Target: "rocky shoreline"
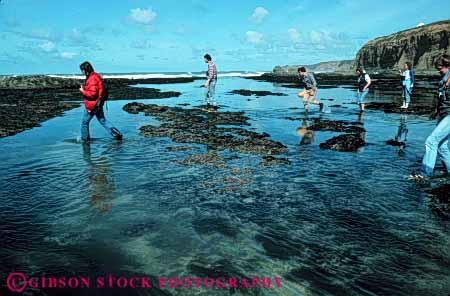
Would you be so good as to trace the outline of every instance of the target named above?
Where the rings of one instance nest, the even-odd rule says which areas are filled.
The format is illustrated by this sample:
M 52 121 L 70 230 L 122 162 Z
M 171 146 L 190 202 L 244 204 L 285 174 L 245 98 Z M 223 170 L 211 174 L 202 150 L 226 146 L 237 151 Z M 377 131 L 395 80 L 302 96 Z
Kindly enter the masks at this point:
M 64 112 L 80 106 L 82 99 L 77 88 L 85 81 L 80 79 L 53 77 L 41 75 L 29 76 L 6 77 L 0 78 L 0 119 L 0 138 L 14 135 L 27 129 L 39 126 L 42 122 L 57 116 L 61 116 Z M 159 78 L 129 79 L 121 78 L 105 79 L 110 95 L 109 100 L 159 99 L 164 98 L 177 97 L 182 94 L 174 90 L 163 92 L 158 89 L 138 87 L 137 84 L 161 84 L 190 83 L 201 78 Z M 399 103 L 394 101 L 384 102 L 373 102 L 367 105 L 367 109 L 377 110 L 389 113 L 409 113 L 421 115 L 426 115 L 432 112 L 436 100 L 435 96 L 437 84 L 439 79 L 438 75 L 416 75 L 417 81 L 410 108 L 406 111 L 399 108 Z M 385 74 L 371 74 L 373 81 L 371 91 L 375 93 L 377 97 L 385 97 L 398 98 L 401 91 L 399 75 Z M 316 78 L 320 88 L 331 88 L 338 87 L 355 89 L 355 75 L 336 73 L 317 73 Z M 245 77 L 249 79 L 273 83 L 289 88 L 304 88 L 298 82 L 297 74 L 288 74 L 266 73 L 257 77 Z M 241 89 L 232 91 L 228 94 L 237 94 L 245 96 L 286 95 L 283 93 L 275 93 L 263 91 L 254 91 Z M 326 99 L 332 101 L 332 97 Z
M 41 75 L 29 76 L 6 77 L 0 78 L 0 137 L 11 136 L 28 129 L 39 126 L 43 122 L 56 116 L 60 116 L 67 111 L 79 107 L 82 102 L 82 98 L 78 90 L 79 86 L 84 83 L 84 80 L 67 78 L 52 77 Z M 119 78 L 115 79 L 106 79 L 105 81 L 109 89 L 109 100 L 161 99 L 181 96 L 180 92 L 172 91 L 162 92 L 158 89 L 154 88 L 133 87 L 131 86 L 138 84 L 190 83 L 196 78 L 162 78 L 140 79 L 126 79 Z

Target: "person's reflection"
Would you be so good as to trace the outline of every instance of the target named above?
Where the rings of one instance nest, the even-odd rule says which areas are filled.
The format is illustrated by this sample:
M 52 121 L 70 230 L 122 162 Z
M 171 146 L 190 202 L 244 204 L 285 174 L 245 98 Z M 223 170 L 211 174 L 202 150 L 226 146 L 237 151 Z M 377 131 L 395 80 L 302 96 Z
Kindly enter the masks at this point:
M 359 134 L 361 138 L 365 143 L 366 137 L 366 132 L 364 126 L 364 121 L 365 113 L 363 112 L 359 112 L 358 118 L 358 122 L 362 125 L 360 126 L 365 130 L 359 133 Z
M 309 130 L 308 113 L 309 112 L 305 112 L 304 115 L 302 122 L 302 125 L 298 128 L 297 129 L 297 134 L 302 137 L 300 143 L 300 145 L 308 145 L 314 142 L 314 131 L 310 129 Z
M 104 156 L 102 157 L 92 158 L 91 152 L 91 148 L 90 143 L 83 143 L 83 155 L 85 160 L 87 164 L 88 170 L 89 187 L 91 194 L 91 205 L 97 209 L 100 213 L 104 214 L 108 212 L 112 207 L 112 200 L 114 192 L 114 182 L 112 178 L 111 170 L 110 166 L 108 162 L 108 158 Z
M 399 154 L 405 154 L 404 150 L 406 146 L 406 142 L 408 137 L 407 118 L 407 114 L 401 114 L 400 119 L 400 124 L 397 133 L 395 137 L 395 141 L 398 143 L 399 147 Z

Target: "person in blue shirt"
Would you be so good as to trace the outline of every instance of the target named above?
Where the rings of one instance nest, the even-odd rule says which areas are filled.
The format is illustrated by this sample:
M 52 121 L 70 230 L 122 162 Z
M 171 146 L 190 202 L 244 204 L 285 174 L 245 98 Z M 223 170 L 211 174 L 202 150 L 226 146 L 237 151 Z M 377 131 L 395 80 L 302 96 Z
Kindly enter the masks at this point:
M 448 145 L 448 140 L 450 136 L 450 94 L 449 90 L 450 84 L 450 55 L 443 55 L 436 60 L 435 66 L 442 77 L 439 83 L 438 94 L 438 103 L 435 114 L 434 112 L 430 118 L 434 118 L 438 117 L 438 124 L 425 142 L 425 153 L 419 173 L 410 176 L 412 180 L 420 181 L 427 177 L 432 177 L 436 161 L 438 155 L 443 162 L 448 173 L 450 173 L 450 151 Z
M 411 97 L 414 85 L 414 70 L 412 70 L 412 66 L 410 62 L 406 62 L 404 65 L 404 70 L 400 70 L 399 69 L 402 80 L 402 91 L 403 105 L 399 108 L 407 109 L 410 103 L 411 99 Z

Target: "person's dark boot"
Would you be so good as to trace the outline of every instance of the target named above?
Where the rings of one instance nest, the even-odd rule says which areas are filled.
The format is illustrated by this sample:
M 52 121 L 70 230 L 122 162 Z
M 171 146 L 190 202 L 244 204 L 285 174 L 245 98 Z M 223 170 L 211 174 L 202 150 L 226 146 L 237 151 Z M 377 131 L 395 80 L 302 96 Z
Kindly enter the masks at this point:
M 121 134 L 117 128 L 112 128 L 111 131 L 112 134 L 115 139 L 121 141 L 123 139 L 123 135 Z

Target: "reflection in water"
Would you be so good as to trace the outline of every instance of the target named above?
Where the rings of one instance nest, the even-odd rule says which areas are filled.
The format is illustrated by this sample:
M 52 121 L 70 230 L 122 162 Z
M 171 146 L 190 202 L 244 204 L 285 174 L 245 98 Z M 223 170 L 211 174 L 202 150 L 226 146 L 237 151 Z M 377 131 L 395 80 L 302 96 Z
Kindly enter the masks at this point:
M 400 142 L 403 138 L 403 142 L 406 142 L 408 137 L 407 119 L 407 115 L 405 114 L 401 114 L 400 119 L 400 123 L 397 134 L 395 138 L 395 140 Z
M 364 122 L 365 112 L 359 112 L 358 117 L 358 121 L 361 125 L 361 126 L 364 130 L 363 132 L 359 133 L 360 138 L 365 142 L 366 140 L 366 129 L 364 127 Z
M 387 141 L 387 144 L 399 147 L 399 152 L 398 150 L 399 155 L 404 155 L 405 153 L 406 142 L 408 138 L 408 133 L 409 131 L 407 127 L 407 115 L 405 114 L 401 114 L 400 119 L 400 123 L 396 134 L 394 138 Z
M 88 166 L 88 175 L 91 194 L 91 205 L 97 209 L 100 213 L 105 214 L 112 208 L 111 200 L 113 199 L 115 188 L 110 165 L 107 156 L 92 158 L 90 143 L 83 143 L 83 156 Z
M 308 145 L 314 142 L 314 131 L 309 129 L 308 129 L 310 125 L 308 121 L 308 112 L 304 112 L 304 117 L 302 121 L 302 125 L 298 128 L 297 129 L 297 134 L 302 137 L 300 143 L 300 145 Z

